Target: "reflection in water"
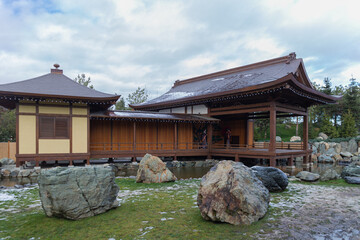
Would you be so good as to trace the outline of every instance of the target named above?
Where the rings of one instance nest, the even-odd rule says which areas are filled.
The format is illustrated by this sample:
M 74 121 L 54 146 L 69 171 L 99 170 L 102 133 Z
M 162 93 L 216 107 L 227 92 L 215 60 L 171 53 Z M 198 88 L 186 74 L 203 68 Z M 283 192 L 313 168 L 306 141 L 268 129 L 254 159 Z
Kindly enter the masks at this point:
M 318 163 L 320 164 L 315 164 L 309 169 L 302 169 L 302 162 L 295 162 L 295 169 L 290 170 L 285 166 L 277 166 L 284 172 L 288 173 L 292 176 L 296 175 L 299 172 L 305 170 L 310 171 L 316 173 L 323 174 L 327 170 L 331 168 L 335 170 L 340 174 L 344 166 L 345 165 L 330 164 Z M 210 169 L 210 167 L 181 167 L 177 168 L 169 168 L 175 175 L 179 179 L 200 178 L 206 174 Z M 20 185 L 31 184 L 36 183 L 37 178 L 31 179 L 33 178 L 13 178 L 9 179 L 4 179 L 0 180 L 0 186 L 13 187 L 16 185 Z M 126 169 L 122 170 L 121 174 L 117 173 L 121 176 L 136 176 L 137 172 L 137 169 Z

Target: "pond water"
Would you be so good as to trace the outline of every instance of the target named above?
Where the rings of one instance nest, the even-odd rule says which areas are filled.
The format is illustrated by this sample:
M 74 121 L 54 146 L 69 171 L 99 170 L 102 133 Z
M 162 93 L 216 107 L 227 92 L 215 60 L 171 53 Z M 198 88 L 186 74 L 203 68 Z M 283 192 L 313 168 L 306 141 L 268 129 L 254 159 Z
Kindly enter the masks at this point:
M 331 164 L 327 164 L 323 163 L 315 164 L 309 169 L 302 169 L 302 162 L 295 162 L 295 167 L 292 171 L 286 168 L 286 166 L 277 166 L 284 172 L 288 173 L 292 176 L 296 175 L 299 172 L 305 170 L 320 174 L 324 173 L 327 170 L 331 168 L 335 170 L 340 174 L 344 166 L 344 165 Z M 206 174 L 210 169 L 210 167 L 181 167 L 177 168 L 169 168 L 175 175 L 179 179 L 200 178 Z M 9 179 L 0 179 L 0 186 L 10 187 L 14 187 L 15 185 L 19 185 L 32 184 L 36 183 L 36 179 L 28 178 L 13 178 Z M 136 170 L 129 170 L 130 171 L 125 171 L 125 176 L 136 176 Z

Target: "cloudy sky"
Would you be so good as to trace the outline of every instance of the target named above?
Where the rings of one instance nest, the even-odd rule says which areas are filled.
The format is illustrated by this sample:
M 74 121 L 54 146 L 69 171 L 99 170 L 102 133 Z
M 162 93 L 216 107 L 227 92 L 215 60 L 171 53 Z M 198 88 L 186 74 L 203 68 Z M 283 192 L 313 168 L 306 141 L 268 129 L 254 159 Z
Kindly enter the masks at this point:
M 36 0 L 32 1 L 20 0 L 0 0 L 0 83 L 7 83 L 47 74 L 54 63 L 59 63 L 67 76 L 74 79 L 80 72 L 90 76 L 95 89 L 106 92 L 121 94 L 125 97 L 139 86 L 146 88 L 152 98 L 167 91 L 172 85 L 174 81 L 286 55 L 291 52 L 296 52 L 297 56 L 304 59 L 307 71 L 311 80 L 321 83 L 324 77 L 332 78 L 333 85 L 347 85 L 352 76 L 360 81 L 360 2 L 356 0 L 352 1 L 310 0 L 269 0 L 265 1 L 213 0 L 174 1 L 170 0 L 104 0 L 100 1 L 82 0 L 68 0 L 56 1 Z

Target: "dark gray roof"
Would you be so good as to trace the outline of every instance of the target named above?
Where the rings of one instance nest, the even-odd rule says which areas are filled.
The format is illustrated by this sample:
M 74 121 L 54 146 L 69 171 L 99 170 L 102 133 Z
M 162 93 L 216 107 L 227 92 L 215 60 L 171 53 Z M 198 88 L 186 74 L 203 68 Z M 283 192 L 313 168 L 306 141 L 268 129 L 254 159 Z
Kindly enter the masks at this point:
M 185 80 L 184 83 L 176 84 L 166 93 L 156 98 L 141 104 L 135 105 L 133 106 L 144 106 L 153 104 L 164 103 L 172 101 L 181 100 L 191 97 L 198 97 L 205 96 L 209 94 L 220 93 L 238 89 L 241 89 L 262 84 L 271 82 L 279 79 L 291 73 L 295 73 L 302 61 L 301 59 L 293 59 L 289 62 L 283 61 L 279 62 L 246 70 L 239 69 L 239 71 L 230 73 L 218 74 L 213 77 L 211 73 L 208 78 L 193 81 Z
M 78 83 L 64 75 L 60 74 L 49 73 L 45 75 L 38 77 L 22 81 L 0 85 L 0 92 L 23 95 L 29 95 L 31 96 L 42 95 L 58 97 L 84 98 L 85 99 L 104 99 L 112 98 L 114 99 L 120 96 L 105 93 L 92 89 Z
M 206 122 L 219 121 L 218 119 L 210 117 L 199 115 L 182 114 L 162 113 L 151 111 L 103 111 L 101 112 L 92 113 L 90 117 L 97 118 L 104 118 L 127 119 L 131 120 L 132 119 L 140 119 L 138 120 L 144 119 L 142 120 L 149 119 L 157 120 L 176 121 L 188 121 L 192 122 L 193 121 Z

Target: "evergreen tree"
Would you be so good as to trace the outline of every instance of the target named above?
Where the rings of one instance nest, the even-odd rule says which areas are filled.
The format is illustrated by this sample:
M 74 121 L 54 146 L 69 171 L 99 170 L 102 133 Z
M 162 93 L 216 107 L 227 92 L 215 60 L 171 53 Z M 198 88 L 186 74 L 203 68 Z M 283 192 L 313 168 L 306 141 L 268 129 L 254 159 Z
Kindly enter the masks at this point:
M 2 112 L 0 116 L 0 141 L 4 142 L 11 141 L 16 141 L 16 119 L 15 110 L 8 110 L 3 112 Z
M 89 83 L 91 83 L 91 80 L 89 76 L 86 80 L 86 76 L 83 72 L 83 74 L 78 74 L 78 76 L 73 80 L 76 82 L 80 84 L 90 88 L 93 89 L 94 89 L 93 85 Z
M 125 105 L 125 101 L 123 97 L 122 97 L 116 102 L 115 106 L 115 110 L 128 110 L 128 109 Z
M 323 115 L 323 119 L 322 123 L 320 127 L 321 132 L 324 132 L 326 134 L 331 138 L 335 138 L 339 136 L 337 129 L 335 127 L 332 123 L 330 116 L 324 111 Z
M 138 87 L 136 91 L 128 95 L 128 96 L 127 100 L 129 104 L 138 104 L 144 102 L 148 99 L 148 95 L 145 89 L 146 88 L 142 88 Z
M 355 119 L 357 129 L 360 129 L 360 91 L 359 84 L 356 80 L 355 78 L 350 78 L 350 83 L 346 90 L 341 103 L 343 108 L 342 110 L 345 114 L 349 109 L 351 113 L 352 113 Z
M 342 119 L 341 130 L 340 128 L 341 137 L 353 137 L 357 135 L 357 130 L 356 126 L 355 119 L 350 110 L 348 109 L 347 113 L 343 114 Z

